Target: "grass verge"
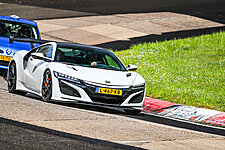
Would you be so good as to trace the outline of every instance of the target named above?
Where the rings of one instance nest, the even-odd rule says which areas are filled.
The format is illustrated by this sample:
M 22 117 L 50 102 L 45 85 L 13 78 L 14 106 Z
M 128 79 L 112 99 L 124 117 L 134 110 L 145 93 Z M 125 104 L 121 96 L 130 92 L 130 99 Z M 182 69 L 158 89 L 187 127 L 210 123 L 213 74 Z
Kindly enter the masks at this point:
M 176 39 L 168 41 L 151 43 L 138 44 L 133 46 L 130 49 L 114 53 L 127 65 L 132 64 L 139 66 L 137 72 L 145 78 L 147 86 L 147 96 L 176 103 L 217 110 L 221 111 L 225 111 L 225 36 L 225 32 L 222 32 L 209 35 L 203 35 L 198 37 L 183 39 Z

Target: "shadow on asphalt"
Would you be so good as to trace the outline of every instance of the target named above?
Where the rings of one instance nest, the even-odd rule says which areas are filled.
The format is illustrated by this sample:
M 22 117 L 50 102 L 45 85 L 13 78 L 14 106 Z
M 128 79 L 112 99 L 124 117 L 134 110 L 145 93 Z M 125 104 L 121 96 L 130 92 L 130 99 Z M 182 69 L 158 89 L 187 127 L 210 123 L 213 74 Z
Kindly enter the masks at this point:
M 105 113 L 114 114 L 122 115 L 126 113 L 121 109 L 117 108 L 107 107 L 96 105 L 83 104 L 77 103 L 67 102 L 51 101 L 53 102 L 49 102 L 56 105 L 59 105 L 69 107 L 76 108 L 84 110 L 88 110 L 93 111 Z M 42 101 L 40 97 L 33 94 L 28 93 L 27 95 L 26 93 L 26 97 L 27 97 L 41 101 Z
M 132 45 L 141 43 L 154 42 L 159 41 L 157 42 L 168 40 L 178 39 L 182 39 L 190 37 L 194 37 L 202 35 L 210 34 L 219 32 L 224 31 L 225 31 L 225 26 L 223 26 L 221 27 L 206 28 L 202 29 L 188 30 L 173 32 L 164 33 L 160 35 L 150 35 L 141 37 L 133 38 L 132 38 L 128 41 L 129 40 L 123 41 L 117 41 L 106 43 L 95 45 L 96 46 L 97 46 L 114 50 L 121 51 L 119 50 L 129 49 Z
M 86 137 L 53 130 L 46 128 L 19 122 L 3 118 L 0 117 L 0 132 L 1 130 L 0 139 L 0 145 L 1 145 L 0 149 L 72 149 L 76 150 L 83 149 L 101 150 L 112 149 L 142 149 L 140 148 L 134 147 L 115 143 Z
M 23 4 L 27 5 L 44 7 L 51 8 L 61 9 L 65 10 L 76 11 L 92 13 L 98 15 L 107 15 L 118 14 L 135 13 L 158 12 L 172 12 L 194 16 L 211 20 L 216 22 L 225 23 L 225 17 L 224 15 L 225 1 L 223 0 L 169 0 L 171 1 L 165 0 L 109 0 L 69 0 L 46 0 L 42 1 L 38 0 L 34 0 L 30 1 L 26 0 L 0 0 L 2 2 Z M 82 16 L 80 13 L 77 15 Z
M 216 127 L 193 122 L 170 118 L 166 118 L 162 116 L 157 116 L 153 114 L 144 114 L 137 116 L 131 115 L 133 116 L 129 115 L 130 119 L 131 118 L 137 119 L 145 121 L 157 123 L 162 124 L 169 126 L 175 127 L 197 131 L 207 133 L 218 135 L 225 136 L 225 128 L 220 127 Z

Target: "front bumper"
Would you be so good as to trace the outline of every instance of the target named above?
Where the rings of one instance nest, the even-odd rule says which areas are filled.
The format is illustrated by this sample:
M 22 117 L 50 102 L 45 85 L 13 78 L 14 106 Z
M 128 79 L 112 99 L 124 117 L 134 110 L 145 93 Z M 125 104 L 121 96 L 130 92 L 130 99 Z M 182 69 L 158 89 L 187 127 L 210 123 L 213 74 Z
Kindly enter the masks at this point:
M 112 95 L 102 94 L 96 93 L 96 88 L 101 87 L 102 87 L 102 85 L 96 85 L 90 84 L 80 80 L 79 84 L 74 82 L 62 79 L 57 79 L 60 92 L 60 99 L 64 101 L 69 100 L 71 103 L 71 101 L 82 102 L 93 103 L 98 105 L 102 105 L 120 107 L 127 107 L 142 108 L 145 94 L 145 86 L 136 88 L 132 88 L 130 87 L 126 88 L 122 88 L 116 87 L 118 89 L 122 90 L 123 92 L 124 93 L 120 96 L 116 95 Z M 106 88 L 110 88 L 115 89 L 115 87 L 113 86 L 104 86 Z
M 7 69 L 8 69 L 9 61 L 6 61 L 0 60 L 0 68 Z

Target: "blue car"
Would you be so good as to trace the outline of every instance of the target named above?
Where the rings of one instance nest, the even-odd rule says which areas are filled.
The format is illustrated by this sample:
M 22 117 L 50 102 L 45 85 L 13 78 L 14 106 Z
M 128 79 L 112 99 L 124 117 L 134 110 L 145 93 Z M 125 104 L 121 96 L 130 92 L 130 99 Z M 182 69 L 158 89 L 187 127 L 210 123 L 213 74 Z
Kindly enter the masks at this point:
M 26 50 L 28 51 L 35 47 L 40 45 L 41 42 L 39 42 L 41 39 L 39 30 L 36 22 L 30 20 L 22 19 L 15 15 L 11 15 L 13 16 L 0 16 L 0 69 L 8 69 L 8 65 L 14 54 L 18 51 L 22 50 Z

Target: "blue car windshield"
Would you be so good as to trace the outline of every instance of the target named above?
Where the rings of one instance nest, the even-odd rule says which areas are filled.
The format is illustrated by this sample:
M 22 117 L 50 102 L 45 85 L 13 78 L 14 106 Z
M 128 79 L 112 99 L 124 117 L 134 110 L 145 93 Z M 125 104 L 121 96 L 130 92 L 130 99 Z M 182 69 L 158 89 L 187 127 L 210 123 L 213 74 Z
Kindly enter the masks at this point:
M 58 45 L 55 58 L 55 61 L 73 65 L 77 65 L 87 67 L 97 68 L 111 70 L 123 71 L 127 71 L 123 64 L 121 62 L 112 52 L 105 50 L 101 50 L 93 48 L 80 47 L 60 45 L 61 46 Z
M 0 36 L 7 37 L 13 36 L 17 38 L 26 38 L 35 39 L 39 39 L 39 38 L 38 34 L 37 29 L 36 27 L 31 25 L 25 24 L 18 22 L 9 21 L 5 20 L 0 20 Z

